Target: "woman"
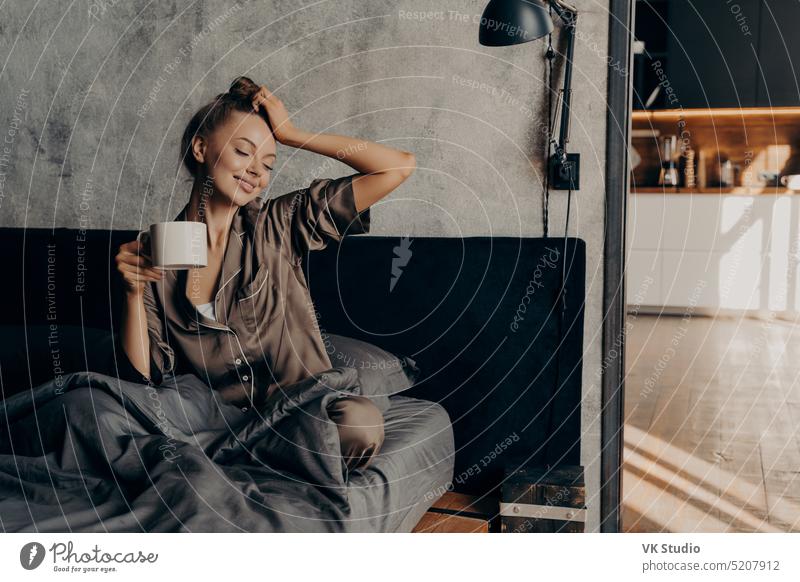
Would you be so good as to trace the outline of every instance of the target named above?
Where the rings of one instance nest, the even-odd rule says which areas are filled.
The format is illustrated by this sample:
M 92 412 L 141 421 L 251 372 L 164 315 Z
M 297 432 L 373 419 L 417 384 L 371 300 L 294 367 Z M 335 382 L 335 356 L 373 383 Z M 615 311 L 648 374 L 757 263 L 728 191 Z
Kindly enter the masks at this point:
M 230 89 L 196 112 L 182 135 L 182 161 L 194 179 L 190 199 L 176 219 L 206 223 L 208 264 L 205 268 L 166 272 L 153 267 L 146 244 L 134 241 L 121 245 L 115 261 L 126 284 L 121 340 L 128 362 L 122 362 L 137 381 L 161 383 L 164 375 L 181 368 L 198 375 L 227 401 L 248 410 L 277 390 L 332 367 L 323 343 L 302 269 L 304 253 L 324 248 L 330 240 L 369 231 L 369 207 L 399 186 L 415 170 L 415 159 L 411 153 L 340 135 L 311 133 L 294 127 L 282 102 L 266 88 L 245 77 L 236 78 Z M 383 415 L 366 397 L 350 396 L 334 400 L 327 410 L 339 431 L 342 455 L 348 468 L 367 467 L 383 443 Z M 307 188 L 264 201 L 258 196 L 269 182 L 276 159 L 276 142 L 342 160 L 359 173 L 341 179 L 314 179 Z

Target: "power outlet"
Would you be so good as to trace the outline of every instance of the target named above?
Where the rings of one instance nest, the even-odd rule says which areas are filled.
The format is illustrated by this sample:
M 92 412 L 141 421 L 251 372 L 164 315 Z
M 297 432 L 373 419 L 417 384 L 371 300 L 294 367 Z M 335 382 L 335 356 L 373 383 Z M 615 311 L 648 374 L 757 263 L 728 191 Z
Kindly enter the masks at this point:
M 580 154 L 576 153 L 568 153 L 566 161 L 562 162 L 556 155 L 551 156 L 549 163 L 549 177 L 550 187 L 555 190 L 579 190 L 580 178 Z

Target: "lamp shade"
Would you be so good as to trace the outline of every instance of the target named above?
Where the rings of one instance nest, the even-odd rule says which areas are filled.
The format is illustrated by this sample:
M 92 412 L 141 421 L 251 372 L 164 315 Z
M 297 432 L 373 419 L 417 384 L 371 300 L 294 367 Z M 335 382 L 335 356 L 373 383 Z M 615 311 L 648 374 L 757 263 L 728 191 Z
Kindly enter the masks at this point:
M 536 0 L 491 0 L 484 10 L 480 23 L 479 36 L 479 44 L 486 46 L 505 46 L 524 43 L 544 37 L 552 31 L 554 27 L 553 22 L 546 7 Z

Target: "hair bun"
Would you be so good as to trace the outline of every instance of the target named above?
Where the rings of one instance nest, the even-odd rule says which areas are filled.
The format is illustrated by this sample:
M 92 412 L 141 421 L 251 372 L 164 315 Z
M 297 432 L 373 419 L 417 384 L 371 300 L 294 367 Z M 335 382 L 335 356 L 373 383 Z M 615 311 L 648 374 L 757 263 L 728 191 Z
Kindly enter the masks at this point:
M 229 95 L 238 100 L 252 100 L 252 97 L 259 91 L 260 87 L 251 79 L 245 76 L 238 76 L 232 83 L 228 91 Z

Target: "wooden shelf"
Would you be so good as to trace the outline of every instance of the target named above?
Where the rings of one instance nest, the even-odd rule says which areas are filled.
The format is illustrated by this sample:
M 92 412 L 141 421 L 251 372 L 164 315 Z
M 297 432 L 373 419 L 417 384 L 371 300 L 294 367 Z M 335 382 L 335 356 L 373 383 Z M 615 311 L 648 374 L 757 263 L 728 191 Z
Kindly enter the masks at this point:
M 704 120 L 710 123 L 717 122 L 728 122 L 738 120 L 742 122 L 772 124 L 780 121 L 793 120 L 800 121 L 800 107 L 777 107 L 773 108 L 754 107 L 750 108 L 667 109 L 663 110 L 636 110 L 632 112 L 632 122 L 667 122 L 676 123 L 680 120 Z
M 642 161 L 633 169 L 632 190 L 638 193 L 678 193 L 756 195 L 764 194 L 781 195 L 792 193 L 782 186 L 761 186 L 764 182 L 761 174 L 780 174 L 792 156 L 796 155 L 800 146 L 800 107 L 777 107 L 773 108 L 752 108 L 680 109 L 633 112 L 632 128 L 643 134 L 646 129 L 662 136 L 674 135 L 678 137 L 679 148 L 688 143 L 694 149 L 698 178 L 705 175 L 709 181 L 718 179 L 720 162 L 728 158 L 743 172 L 749 172 L 752 187 L 721 188 L 717 186 L 687 190 L 642 185 L 657 183 L 661 162 L 659 136 L 650 136 L 631 139 Z

